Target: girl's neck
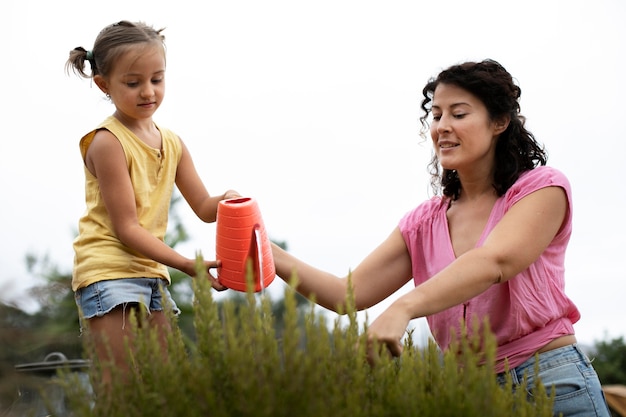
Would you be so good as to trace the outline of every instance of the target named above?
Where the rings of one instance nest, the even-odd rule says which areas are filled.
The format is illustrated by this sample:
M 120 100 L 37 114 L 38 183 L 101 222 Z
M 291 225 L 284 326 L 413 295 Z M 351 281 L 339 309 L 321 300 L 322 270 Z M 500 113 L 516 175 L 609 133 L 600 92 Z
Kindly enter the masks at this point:
M 127 128 L 135 134 L 140 139 L 149 146 L 157 149 L 161 149 L 161 139 L 160 132 L 151 118 L 143 119 L 131 119 L 116 111 L 113 116 L 117 119 Z
M 118 111 L 117 111 L 112 115 L 121 122 L 125 126 L 129 129 L 133 131 L 149 131 L 154 128 L 154 123 L 151 117 L 143 119 L 138 119 L 130 118 Z

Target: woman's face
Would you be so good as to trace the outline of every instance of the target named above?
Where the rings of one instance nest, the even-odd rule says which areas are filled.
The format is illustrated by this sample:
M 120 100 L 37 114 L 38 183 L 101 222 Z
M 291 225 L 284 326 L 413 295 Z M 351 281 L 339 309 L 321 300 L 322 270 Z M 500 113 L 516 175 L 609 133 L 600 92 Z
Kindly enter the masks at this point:
M 454 85 L 446 84 L 439 84 L 435 90 L 432 105 L 432 120 L 430 131 L 435 152 L 443 169 L 472 172 L 490 170 L 494 163 L 496 142 L 499 134 L 506 129 L 507 124 L 497 123 L 492 121 L 486 108 L 482 101 L 466 90 Z

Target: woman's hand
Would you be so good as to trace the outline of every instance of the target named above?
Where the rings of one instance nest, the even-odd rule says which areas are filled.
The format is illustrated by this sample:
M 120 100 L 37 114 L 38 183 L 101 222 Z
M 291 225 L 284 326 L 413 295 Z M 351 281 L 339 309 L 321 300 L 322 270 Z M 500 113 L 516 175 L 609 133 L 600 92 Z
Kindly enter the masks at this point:
M 411 318 L 402 311 L 399 307 L 392 305 L 377 318 L 372 323 L 367 330 L 367 342 L 366 351 L 367 359 L 370 365 L 374 365 L 380 360 L 380 355 L 386 352 L 390 354 L 394 357 L 399 357 L 403 351 L 403 344 L 402 339 L 405 333 Z

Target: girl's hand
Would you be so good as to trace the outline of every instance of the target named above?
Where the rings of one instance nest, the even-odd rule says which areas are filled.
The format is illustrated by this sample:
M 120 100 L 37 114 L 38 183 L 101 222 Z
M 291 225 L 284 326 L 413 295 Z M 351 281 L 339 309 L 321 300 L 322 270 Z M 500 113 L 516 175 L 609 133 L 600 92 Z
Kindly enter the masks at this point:
M 210 273 L 210 269 L 218 268 L 221 264 L 222 263 L 218 260 L 214 261 L 204 261 L 206 267 L 207 277 L 211 283 L 212 288 L 213 288 L 218 291 L 223 291 L 227 289 L 227 287 L 223 285 Z
M 221 261 L 216 260 L 214 261 L 203 261 L 206 269 L 206 278 L 210 281 L 212 288 L 218 291 L 223 291 L 227 289 L 227 287 L 221 284 L 218 279 L 214 277 L 210 271 L 212 269 L 218 268 L 221 264 Z M 192 259 L 188 259 L 189 266 L 184 270 L 180 270 L 187 274 L 195 279 L 197 278 L 196 265 L 196 261 Z
M 224 193 L 223 198 L 225 200 L 227 199 L 238 198 L 242 196 L 236 191 L 232 190 L 228 190 Z

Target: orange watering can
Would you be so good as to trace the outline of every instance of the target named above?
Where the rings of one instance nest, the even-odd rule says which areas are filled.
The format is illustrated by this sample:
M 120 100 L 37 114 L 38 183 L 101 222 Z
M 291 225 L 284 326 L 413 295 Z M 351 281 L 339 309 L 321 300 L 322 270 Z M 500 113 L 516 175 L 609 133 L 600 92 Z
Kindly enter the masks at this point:
M 247 290 L 247 284 L 248 265 L 250 265 L 253 276 L 253 288 L 256 293 L 270 285 L 275 276 L 275 268 L 269 239 L 266 232 L 257 202 L 253 199 L 248 197 L 240 197 L 220 201 L 218 205 L 216 227 L 216 259 L 221 261 L 221 266 L 217 269 L 218 281 L 226 287 L 243 292 Z

